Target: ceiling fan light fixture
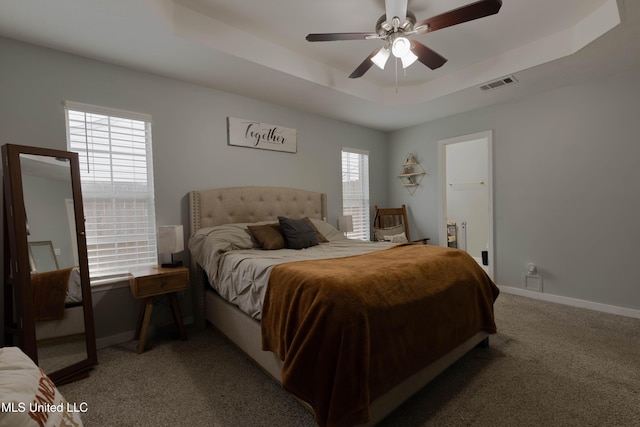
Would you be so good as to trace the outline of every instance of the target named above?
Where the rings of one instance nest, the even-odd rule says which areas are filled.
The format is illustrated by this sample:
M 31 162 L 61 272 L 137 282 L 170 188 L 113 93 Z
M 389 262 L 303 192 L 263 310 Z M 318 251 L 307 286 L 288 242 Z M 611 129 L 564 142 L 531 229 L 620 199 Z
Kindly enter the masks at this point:
M 400 58 L 402 62 L 403 69 L 405 69 L 415 62 L 418 58 L 413 52 L 409 50 L 405 55 Z
M 390 56 L 390 52 L 389 48 L 385 46 L 385 47 L 381 48 L 371 59 L 372 62 L 381 69 L 385 69 L 384 68 L 389 57 Z
M 375 33 L 352 32 L 308 34 L 306 40 L 312 42 L 347 40 L 363 40 L 379 39 L 387 44 L 383 47 L 379 47 L 368 55 L 366 59 L 350 74 L 348 78 L 358 78 L 365 74 L 374 64 L 383 70 L 390 55 L 393 54 L 396 60 L 396 84 L 397 80 L 398 58 L 402 61 L 404 70 L 418 60 L 433 71 L 446 63 L 447 59 L 415 39 L 409 40 L 408 37 L 417 34 L 423 34 L 496 14 L 501 8 L 503 0 L 476 0 L 469 4 L 421 21 L 417 21 L 415 15 L 407 9 L 408 0 L 382 0 L 385 5 L 385 13 L 376 20 Z
M 401 58 L 405 56 L 410 51 L 411 45 L 410 41 L 404 37 L 398 37 L 393 40 L 391 51 L 396 58 Z

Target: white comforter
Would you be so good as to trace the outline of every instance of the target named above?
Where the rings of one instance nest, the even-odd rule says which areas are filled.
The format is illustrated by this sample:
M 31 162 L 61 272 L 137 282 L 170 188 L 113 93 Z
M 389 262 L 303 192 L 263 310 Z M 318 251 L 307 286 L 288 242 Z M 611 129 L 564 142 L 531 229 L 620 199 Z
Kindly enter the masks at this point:
M 370 242 L 348 239 L 326 222 L 318 220 L 312 220 L 318 229 L 329 241 L 306 249 L 298 250 L 289 249 L 265 250 L 255 248 L 247 229 L 247 224 L 230 224 L 198 230 L 190 239 L 188 245 L 192 255 L 207 274 L 210 284 L 221 296 L 237 306 L 246 313 L 257 319 L 261 319 L 261 309 L 265 291 L 271 270 L 275 265 L 286 262 L 353 256 L 391 247 L 394 243 Z M 273 223 L 275 221 L 259 222 L 259 224 Z

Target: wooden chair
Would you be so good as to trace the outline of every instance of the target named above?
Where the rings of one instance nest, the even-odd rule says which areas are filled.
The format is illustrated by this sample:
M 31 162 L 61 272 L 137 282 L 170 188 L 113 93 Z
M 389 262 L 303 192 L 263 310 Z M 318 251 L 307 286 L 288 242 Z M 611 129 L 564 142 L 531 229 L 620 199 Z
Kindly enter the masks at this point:
M 411 242 L 406 206 L 404 204 L 399 208 L 378 208 L 376 204 L 374 207 L 374 229 L 379 229 L 393 227 L 403 225 L 407 239 L 407 240 Z M 414 241 L 420 243 L 427 244 L 429 238 L 425 238 Z
M 407 216 L 406 205 L 403 204 L 401 208 L 378 208 L 376 204 L 374 207 L 374 228 L 380 229 L 384 228 L 395 227 L 400 225 L 404 225 L 405 235 L 410 242 L 410 236 Z

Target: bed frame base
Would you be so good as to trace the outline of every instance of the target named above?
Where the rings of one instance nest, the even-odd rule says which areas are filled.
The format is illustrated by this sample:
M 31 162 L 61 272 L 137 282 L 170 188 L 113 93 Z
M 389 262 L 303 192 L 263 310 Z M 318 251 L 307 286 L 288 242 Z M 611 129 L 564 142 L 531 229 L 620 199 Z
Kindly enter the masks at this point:
M 261 349 L 261 324 L 222 298 L 214 291 L 206 291 L 206 317 L 208 321 L 242 351 L 248 355 L 254 362 L 276 381 L 281 384 L 281 371 L 282 363 L 275 354 Z M 442 372 L 476 346 L 488 346 L 488 334 L 484 332 L 479 332 L 446 355 L 442 357 L 412 376 L 408 378 L 383 395 L 374 400 L 371 405 L 371 419 L 365 426 L 372 426 L 378 423 Z M 306 408 L 310 410 L 310 406 L 302 402 Z

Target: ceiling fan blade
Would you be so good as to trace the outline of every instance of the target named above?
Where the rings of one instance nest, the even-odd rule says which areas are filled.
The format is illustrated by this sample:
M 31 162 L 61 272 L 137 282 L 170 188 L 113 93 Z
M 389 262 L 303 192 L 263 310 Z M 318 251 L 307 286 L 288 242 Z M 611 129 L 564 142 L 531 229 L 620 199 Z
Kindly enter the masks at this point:
M 363 33 L 352 32 L 348 33 L 332 33 L 310 34 L 306 35 L 306 40 L 311 42 L 328 41 L 353 40 L 360 40 L 375 39 L 380 37 L 376 34 L 368 33 Z
M 423 34 L 484 17 L 498 13 L 502 5 L 502 0 L 481 0 L 444 13 L 431 18 L 426 19 L 415 24 L 416 33 Z M 421 26 L 428 26 L 428 28 L 420 29 Z
M 372 66 L 374 64 L 372 58 L 383 48 L 381 47 L 374 50 L 349 76 L 349 78 L 358 78 L 365 74 Z
M 414 54 L 418 56 L 418 60 L 431 69 L 434 70 L 440 67 L 446 63 L 447 59 L 443 57 L 439 54 L 431 49 L 427 47 L 423 44 L 415 40 L 411 40 L 411 49 Z
M 400 18 L 401 24 L 405 20 L 407 13 L 407 6 L 408 0 L 385 0 L 385 6 L 386 20 L 390 23 L 392 19 L 396 16 Z

